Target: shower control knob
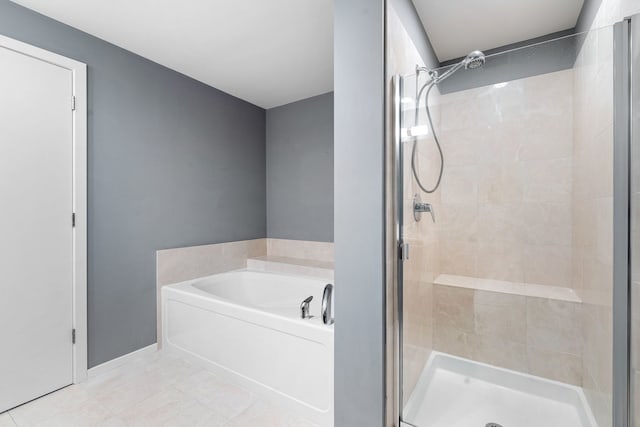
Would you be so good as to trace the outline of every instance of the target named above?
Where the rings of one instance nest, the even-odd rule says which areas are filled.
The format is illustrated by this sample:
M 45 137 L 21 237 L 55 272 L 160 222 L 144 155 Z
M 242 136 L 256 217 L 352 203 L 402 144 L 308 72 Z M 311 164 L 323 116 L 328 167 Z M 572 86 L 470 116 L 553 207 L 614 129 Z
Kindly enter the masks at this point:
M 432 220 L 435 224 L 435 217 L 434 210 L 432 204 L 428 203 L 424 203 L 419 200 L 416 195 L 413 202 L 413 207 L 414 219 L 419 222 L 421 218 L 421 213 L 425 213 L 427 212 L 431 214 Z

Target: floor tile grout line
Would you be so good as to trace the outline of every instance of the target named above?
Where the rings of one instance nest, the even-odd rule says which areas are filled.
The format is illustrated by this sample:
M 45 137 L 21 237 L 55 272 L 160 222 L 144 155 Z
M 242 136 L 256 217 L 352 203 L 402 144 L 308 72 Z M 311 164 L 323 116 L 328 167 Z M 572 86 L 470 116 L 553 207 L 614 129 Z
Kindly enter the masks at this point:
M 7 413 L 15 427 L 18 427 L 18 424 L 13 417 L 10 411 L 7 411 Z
M 104 410 L 102 422 L 112 419 L 121 419 L 122 415 L 130 411 L 136 412 L 135 407 L 147 403 L 168 390 L 184 395 L 183 401 L 192 401 L 204 406 L 211 415 L 216 417 L 221 426 L 230 427 L 236 425 L 244 425 L 240 418 L 247 415 L 258 402 L 263 402 L 270 408 L 286 416 L 290 411 L 286 411 L 274 402 L 263 398 L 259 393 L 255 393 L 249 390 L 242 385 L 201 367 L 199 364 L 188 363 L 188 369 L 182 369 L 179 365 L 176 371 L 171 370 L 175 367 L 171 364 L 164 366 L 160 364 L 152 370 L 146 371 L 145 366 L 135 366 L 132 372 L 141 372 L 153 375 L 156 369 L 160 372 L 162 379 L 158 384 L 158 389 L 153 388 L 152 393 L 138 402 L 124 409 L 120 406 L 111 407 L 103 403 L 104 399 L 85 389 L 79 391 L 88 393 L 86 401 L 81 406 L 96 402 Z M 247 406 L 236 413 L 225 415 L 224 411 L 220 412 L 214 408 L 198 399 L 198 395 L 178 387 L 179 382 L 200 372 L 207 373 L 215 379 L 239 389 L 248 395 Z M 125 375 L 121 380 L 125 383 L 136 383 L 144 380 L 144 376 L 133 375 L 130 379 Z M 13 427 L 24 427 L 25 424 L 18 424 L 11 411 L 6 411 Z M 110 377 L 118 370 L 126 371 L 127 364 L 104 373 L 103 375 Z M 75 408 L 65 412 L 64 417 L 71 416 L 80 408 Z M 103 384 L 96 384 L 97 390 L 104 387 L 111 388 L 112 384 L 107 383 Z M 178 361 L 190 362 L 182 358 L 177 358 Z M 36 413 L 41 412 L 42 408 L 37 408 Z M 49 394 L 55 394 L 61 392 L 58 390 Z M 68 399 L 73 399 L 73 392 Z M 162 371 L 167 369 L 165 376 Z M 40 399 L 34 399 L 35 403 Z M 261 408 L 259 413 L 264 412 Z
M 151 393 L 150 395 L 139 401 L 134 403 L 118 412 L 112 411 L 108 408 L 109 412 L 113 414 L 114 417 L 118 418 L 125 413 L 135 407 L 140 405 L 149 400 L 155 397 L 164 391 L 164 389 Z M 169 388 L 172 388 L 172 385 L 169 385 Z
M 252 408 L 257 401 L 257 397 L 254 393 L 250 392 L 249 391 L 250 400 L 250 404 L 244 409 L 229 419 L 228 423 L 224 424 L 225 426 L 235 419 L 236 419 L 246 412 L 251 408 Z

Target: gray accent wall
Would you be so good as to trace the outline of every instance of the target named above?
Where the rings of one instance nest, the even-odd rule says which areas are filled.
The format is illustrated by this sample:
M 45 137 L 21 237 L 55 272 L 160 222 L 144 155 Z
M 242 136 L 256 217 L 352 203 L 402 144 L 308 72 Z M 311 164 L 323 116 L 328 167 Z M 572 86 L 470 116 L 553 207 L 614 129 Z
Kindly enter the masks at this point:
M 335 276 L 336 288 L 335 331 L 335 427 L 374 427 L 383 425 L 385 418 L 385 258 L 384 121 L 384 0 L 334 0 L 334 120 L 335 143 L 334 147 L 335 171 Z
M 155 253 L 157 249 L 266 237 L 265 156 L 265 110 L 224 93 L 106 42 L 5 0 L 0 0 L 0 34 L 13 38 L 86 63 L 88 67 L 88 294 L 89 366 L 93 366 L 156 342 Z
M 485 64 L 480 68 L 469 70 L 461 69 L 438 85 L 440 93 L 444 94 L 498 83 L 505 82 L 573 68 L 578 52 L 583 40 L 582 36 L 573 35 L 573 30 L 566 30 L 522 42 L 485 51 L 487 56 Z M 458 63 L 459 59 L 452 61 L 447 61 L 446 65 Z M 445 68 L 438 71 L 442 74 L 447 70 Z
M 267 232 L 267 236 L 271 238 L 332 242 L 334 235 L 334 222 L 333 113 L 333 93 L 325 94 L 267 110 L 266 119 Z

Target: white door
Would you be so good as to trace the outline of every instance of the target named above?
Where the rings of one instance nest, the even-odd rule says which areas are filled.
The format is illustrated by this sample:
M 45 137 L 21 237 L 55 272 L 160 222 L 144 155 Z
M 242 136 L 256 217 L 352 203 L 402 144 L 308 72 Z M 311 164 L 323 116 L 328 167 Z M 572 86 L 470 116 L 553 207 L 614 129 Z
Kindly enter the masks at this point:
M 72 74 L 70 70 L 0 46 L 0 412 L 43 395 L 72 383 L 73 238 L 72 219 L 73 171 L 73 149 Z

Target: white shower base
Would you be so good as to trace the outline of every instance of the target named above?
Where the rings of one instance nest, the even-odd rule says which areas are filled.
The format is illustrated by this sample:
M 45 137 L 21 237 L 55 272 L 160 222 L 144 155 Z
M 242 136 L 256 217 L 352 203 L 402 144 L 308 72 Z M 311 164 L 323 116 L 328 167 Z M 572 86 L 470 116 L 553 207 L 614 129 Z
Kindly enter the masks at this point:
M 418 427 L 484 427 L 490 423 L 496 423 L 504 427 L 598 427 L 582 390 L 577 387 L 437 352 L 432 352 L 423 372 L 404 409 L 403 420 Z

